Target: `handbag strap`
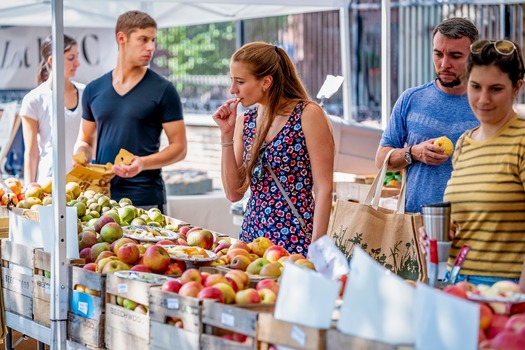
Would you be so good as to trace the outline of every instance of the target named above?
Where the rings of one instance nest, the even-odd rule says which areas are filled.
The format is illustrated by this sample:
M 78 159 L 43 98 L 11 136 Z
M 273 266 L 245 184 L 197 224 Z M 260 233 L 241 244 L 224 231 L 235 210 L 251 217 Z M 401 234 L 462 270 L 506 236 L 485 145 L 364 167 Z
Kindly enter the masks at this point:
M 379 202 L 381 197 L 381 193 L 382 189 L 388 166 L 389 161 L 391 154 L 397 149 L 392 148 L 386 155 L 382 165 L 377 174 L 364 201 L 364 204 L 373 206 L 375 208 L 379 207 Z M 402 177 L 402 184 L 398 200 L 396 213 L 400 214 L 405 214 L 405 204 L 406 182 L 406 170 Z
M 306 225 L 303 219 L 300 215 L 296 208 L 293 204 L 290 199 L 276 175 L 271 168 L 269 164 L 267 164 L 267 168 L 269 171 L 272 177 L 279 189 L 292 211 L 292 212 L 299 222 L 300 225 L 302 229 L 305 233 L 308 233 Z

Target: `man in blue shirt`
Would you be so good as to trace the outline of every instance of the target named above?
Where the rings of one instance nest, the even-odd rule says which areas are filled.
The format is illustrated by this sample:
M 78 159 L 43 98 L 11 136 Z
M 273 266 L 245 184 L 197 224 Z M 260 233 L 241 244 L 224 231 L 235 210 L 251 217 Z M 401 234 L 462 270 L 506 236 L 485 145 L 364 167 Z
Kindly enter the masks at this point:
M 467 94 L 467 80 L 465 65 L 470 52 L 470 45 L 479 38 L 478 30 L 472 22 L 464 18 L 451 18 L 445 20 L 433 30 L 433 61 L 436 74 L 435 81 L 404 91 L 394 105 L 388 127 L 384 132 L 376 156 L 376 165 L 380 167 L 389 151 L 395 147 L 389 161 L 389 169 L 394 170 L 404 169 L 404 174 L 407 178 L 406 203 L 405 207 L 407 212 L 421 212 L 421 205 L 443 201 L 443 195 L 452 171 L 451 159 L 446 154 L 442 154 L 443 148 L 433 145 L 434 139 L 446 135 L 454 144 L 463 132 L 478 125 L 469 105 Z
M 95 161 L 100 164 L 113 163 L 121 147 L 135 155 L 130 165 L 114 165 L 113 170 L 117 176 L 111 181 L 111 198 L 117 200 L 126 197 L 132 200 L 134 205 L 145 208 L 157 207 L 162 210 L 167 201 L 160 168 L 183 159 L 186 154 L 186 137 L 180 98 L 173 84 L 148 68 L 154 53 L 157 30 L 156 21 L 147 14 L 139 11 L 130 11 L 120 15 L 116 25 L 116 38 L 118 45 L 117 63 L 114 70 L 93 81 L 87 85 L 83 95 L 83 119 L 75 153 L 83 150 L 89 163 L 93 157 L 93 151 L 96 147 Z M 162 130 L 166 133 L 168 145 L 160 151 L 160 137 Z

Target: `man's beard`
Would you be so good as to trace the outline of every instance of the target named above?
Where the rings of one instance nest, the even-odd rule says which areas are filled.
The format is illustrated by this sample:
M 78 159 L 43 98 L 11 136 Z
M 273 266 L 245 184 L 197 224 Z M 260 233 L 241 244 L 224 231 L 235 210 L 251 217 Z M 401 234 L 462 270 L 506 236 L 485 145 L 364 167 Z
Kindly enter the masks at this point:
M 461 79 L 459 77 L 449 82 L 444 82 L 436 73 L 436 76 L 441 85 L 444 87 L 450 88 L 458 86 L 462 83 Z

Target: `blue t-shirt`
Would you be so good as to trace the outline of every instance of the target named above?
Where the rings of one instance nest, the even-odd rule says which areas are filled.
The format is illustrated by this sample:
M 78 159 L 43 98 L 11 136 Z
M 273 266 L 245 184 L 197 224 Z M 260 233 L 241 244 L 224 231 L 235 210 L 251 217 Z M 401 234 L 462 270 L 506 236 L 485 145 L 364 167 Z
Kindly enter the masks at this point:
M 162 124 L 183 119 L 182 107 L 178 93 L 171 82 L 154 72 L 148 69 L 142 80 L 123 96 L 119 95 L 114 89 L 112 83 L 112 71 L 87 84 L 83 96 L 83 119 L 96 122 L 97 136 L 96 163 L 100 164 L 113 163 L 121 147 L 138 156 L 144 156 L 159 152 L 160 136 L 163 129 Z M 115 176 L 111 183 L 111 198 L 117 200 L 124 197 L 130 198 L 134 205 L 144 206 L 166 204 L 165 188 L 161 175 L 161 169 L 143 171 L 133 178 L 122 178 Z
M 403 92 L 394 106 L 389 124 L 382 136 L 380 145 L 390 147 L 401 148 L 420 143 L 432 138 L 447 136 L 455 145 L 459 137 L 467 130 L 476 127 L 479 123 L 472 112 L 466 94 L 457 96 L 448 94 L 439 89 L 434 81 L 421 86 L 409 89 Z M 406 206 L 406 212 L 421 212 L 421 205 L 439 202 L 443 201 L 444 192 L 452 171 L 451 156 L 447 161 L 438 166 L 428 165 L 417 161 L 405 168 L 407 175 Z

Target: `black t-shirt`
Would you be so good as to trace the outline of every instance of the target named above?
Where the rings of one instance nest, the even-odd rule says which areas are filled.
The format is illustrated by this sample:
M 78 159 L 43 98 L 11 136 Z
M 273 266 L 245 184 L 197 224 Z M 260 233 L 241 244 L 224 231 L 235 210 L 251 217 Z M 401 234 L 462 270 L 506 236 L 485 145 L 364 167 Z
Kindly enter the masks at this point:
M 149 69 L 142 80 L 122 97 L 112 87 L 112 71 L 106 74 L 88 84 L 85 89 L 82 100 L 83 106 L 83 119 L 96 122 L 97 137 L 96 158 L 96 163 L 100 164 L 113 163 L 121 147 L 138 156 L 144 156 L 159 152 L 160 136 L 163 129 L 162 124 L 183 119 L 182 107 L 179 95 L 171 82 Z M 124 197 L 130 198 L 134 205 L 143 206 L 165 204 L 166 200 L 165 188 L 161 176 L 161 169 L 143 171 L 133 178 L 122 178 L 115 176 L 111 183 L 111 198 L 117 200 Z

